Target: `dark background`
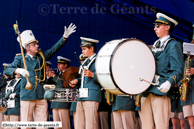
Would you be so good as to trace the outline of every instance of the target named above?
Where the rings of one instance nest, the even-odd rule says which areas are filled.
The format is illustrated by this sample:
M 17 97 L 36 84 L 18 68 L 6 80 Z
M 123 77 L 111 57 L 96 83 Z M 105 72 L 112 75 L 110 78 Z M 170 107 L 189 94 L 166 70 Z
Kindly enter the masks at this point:
M 52 63 L 51 67 L 56 68 L 57 66 L 57 56 L 62 56 L 72 60 L 69 66 L 79 66 L 79 63 L 74 53 L 75 52 L 81 54 L 80 44 L 81 42 L 80 37 L 85 37 L 98 39 L 97 52 L 105 43 L 115 39 L 126 38 L 136 38 L 141 40 L 151 46 L 157 38 L 153 30 L 154 28 L 153 22 L 155 21 L 157 12 L 162 12 L 176 19 L 180 23 L 171 34 L 173 37 L 182 42 L 191 42 L 193 33 L 192 26 L 194 22 L 194 1 L 192 0 L 154 0 L 0 0 L 0 36 L 1 40 L 0 47 L 0 64 L 7 63 L 11 63 L 14 59 L 16 53 L 21 53 L 20 47 L 17 41 L 17 36 L 12 28 L 17 19 L 20 32 L 28 29 L 32 30 L 37 40 L 39 41 L 41 50 L 45 51 L 48 49 L 61 38 L 64 32 L 64 26 L 68 27 L 71 22 L 77 25 L 77 31 L 70 36 L 66 45 L 50 60 Z M 3 69 L 3 65 L 0 69 L 1 73 Z

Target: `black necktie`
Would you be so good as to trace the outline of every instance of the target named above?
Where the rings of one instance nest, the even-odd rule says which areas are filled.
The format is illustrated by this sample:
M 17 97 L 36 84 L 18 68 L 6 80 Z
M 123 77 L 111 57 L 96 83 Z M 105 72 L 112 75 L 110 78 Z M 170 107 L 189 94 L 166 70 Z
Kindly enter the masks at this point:
M 35 60 L 38 58 L 35 56 L 33 56 L 32 59 Z
M 84 64 L 88 65 L 90 63 L 90 59 L 87 59 L 86 63 Z
M 63 75 L 63 72 L 58 73 L 61 75 Z
M 156 48 L 159 48 L 160 46 L 160 40 L 159 40 L 156 45 Z

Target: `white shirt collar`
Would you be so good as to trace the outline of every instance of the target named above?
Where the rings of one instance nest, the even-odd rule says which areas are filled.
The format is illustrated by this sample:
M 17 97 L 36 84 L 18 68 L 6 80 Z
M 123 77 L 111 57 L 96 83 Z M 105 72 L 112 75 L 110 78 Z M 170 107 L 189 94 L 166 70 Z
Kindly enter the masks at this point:
M 33 57 L 31 54 L 27 53 L 32 59 Z
M 169 37 L 170 39 L 170 35 L 166 36 L 161 39 L 159 39 L 161 43 L 161 47 L 163 45 L 164 41 L 166 41 Z
M 96 53 L 90 57 L 89 58 L 91 61 L 92 59 L 96 54 Z
M 59 73 L 64 73 L 65 71 L 65 70 L 61 72 Z

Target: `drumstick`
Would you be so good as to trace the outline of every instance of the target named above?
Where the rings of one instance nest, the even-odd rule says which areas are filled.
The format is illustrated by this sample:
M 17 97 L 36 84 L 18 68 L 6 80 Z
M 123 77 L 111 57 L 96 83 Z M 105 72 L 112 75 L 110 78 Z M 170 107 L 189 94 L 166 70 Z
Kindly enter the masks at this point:
M 71 82 L 68 81 L 58 77 L 59 79 L 67 82 L 71 84 L 71 83 Z M 72 84 L 72 85 L 76 85 L 74 84 Z
M 141 77 L 140 76 L 140 81 L 144 81 L 148 83 L 157 87 L 160 87 L 154 83 L 152 83 L 146 80 Z
M 78 57 L 76 52 L 74 52 L 82 68 L 83 69 L 84 69 L 82 64 L 79 58 L 80 57 Z

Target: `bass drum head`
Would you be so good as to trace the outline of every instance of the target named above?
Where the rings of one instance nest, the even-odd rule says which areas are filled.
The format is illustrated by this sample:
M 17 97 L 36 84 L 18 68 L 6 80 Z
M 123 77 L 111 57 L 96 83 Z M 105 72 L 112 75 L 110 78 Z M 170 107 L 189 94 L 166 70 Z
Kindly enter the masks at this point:
M 111 58 L 110 68 L 111 74 L 112 79 L 117 88 L 124 93 L 127 94 L 133 95 L 141 93 L 147 89 L 150 85 L 149 83 L 142 81 L 140 81 L 140 77 L 150 82 L 152 82 L 155 74 L 155 60 L 153 55 L 151 51 L 147 45 L 143 42 L 139 40 L 135 39 L 129 39 L 120 43 L 115 49 Z

